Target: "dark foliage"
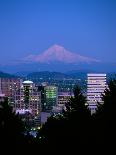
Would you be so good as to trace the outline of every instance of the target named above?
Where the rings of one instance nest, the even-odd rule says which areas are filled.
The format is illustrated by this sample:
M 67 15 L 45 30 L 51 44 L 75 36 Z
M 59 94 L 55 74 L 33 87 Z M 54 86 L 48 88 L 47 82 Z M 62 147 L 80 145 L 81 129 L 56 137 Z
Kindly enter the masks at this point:
M 63 150 L 65 149 L 65 144 L 67 147 L 67 151 L 71 149 L 78 148 L 79 150 L 81 145 L 86 146 L 87 142 L 88 144 L 89 138 L 88 132 L 89 130 L 89 126 L 91 123 L 91 117 L 90 112 L 85 105 L 86 101 L 86 98 L 83 96 L 79 87 L 76 87 L 74 90 L 74 97 L 71 97 L 70 101 L 66 104 L 66 108 L 64 112 L 63 110 L 63 114 L 59 115 L 58 114 L 56 115 L 51 116 L 45 124 L 42 129 L 40 135 L 39 134 L 38 137 L 39 139 L 39 136 L 43 139 L 50 151 L 54 148 L 57 149 L 58 146 L 60 146 L 60 149 Z
M 115 80 L 110 80 L 108 86 L 108 88 L 107 88 L 102 96 L 102 98 L 104 102 L 104 104 L 102 105 L 99 104 L 98 107 L 98 109 L 94 117 L 94 120 L 96 123 L 95 127 L 96 131 L 96 141 L 100 143 L 102 145 L 109 147 L 111 146 L 112 148 L 115 144 L 116 136 L 116 80 L 114 79 Z
M 0 142 L 1 146 L 7 146 L 11 145 L 15 147 L 16 146 L 21 145 L 23 146 L 24 142 L 26 145 L 26 142 L 24 138 L 24 134 L 25 128 L 22 121 L 21 121 L 20 117 L 13 112 L 11 107 L 9 106 L 8 101 L 6 98 L 5 101 L 0 103 Z
M 74 88 L 74 97 L 71 97 L 70 101 L 66 105 L 66 109 L 60 114 L 52 115 L 48 120 L 43 126 L 41 130 L 39 130 L 38 135 L 35 139 L 29 135 L 25 136 L 24 135 L 25 128 L 19 116 L 12 112 L 12 110 L 8 104 L 8 101 L 6 100 L 0 104 L 0 142 L 5 145 L 11 143 L 9 144 L 20 146 L 26 150 L 35 152 L 39 150 L 39 152 L 47 152 L 53 153 L 55 151 L 62 154 L 63 150 L 66 153 L 71 151 L 73 153 L 74 151 L 79 152 L 80 150 L 82 154 L 85 150 L 85 152 L 90 154 L 90 153 L 94 154 L 95 152 L 103 150 L 103 151 L 107 150 L 114 151 L 113 146 L 115 147 L 116 133 L 116 126 L 115 128 L 116 120 L 116 80 L 111 80 L 107 88 L 102 96 L 104 103 L 103 105 L 98 104 L 98 109 L 95 114 L 91 116 L 90 112 L 86 106 L 86 99 L 83 95 L 79 87 Z

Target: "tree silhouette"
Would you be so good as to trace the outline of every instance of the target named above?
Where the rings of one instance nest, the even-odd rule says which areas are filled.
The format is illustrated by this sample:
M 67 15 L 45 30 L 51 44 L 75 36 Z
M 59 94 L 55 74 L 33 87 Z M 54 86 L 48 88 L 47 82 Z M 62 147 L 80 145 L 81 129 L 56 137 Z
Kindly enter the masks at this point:
M 91 122 L 91 114 L 89 110 L 86 105 L 86 97 L 83 95 L 81 90 L 79 86 L 75 87 L 74 92 L 74 97 L 71 97 L 70 101 L 66 104 L 66 109 L 64 113 L 65 118 L 66 117 L 68 121 L 68 125 L 70 129 L 71 137 L 71 141 L 76 140 L 78 139 L 78 143 L 82 145 L 88 145 L 86 144 L 90 142 L 88 142 L 90 138 L 89 139 L 89 134 Z
M 86 105 L 86 97 L 82 94 L 81 90 L 77 85 L 74 89 L 74 97 L 71 97 L 69 102 L 67 103 L 66 103 L 65 107 L 66 105 L 66 109 L 64 113 L 67 114 L 71 115 L 74 114 L 82 116 L 81 115 L 83 116 L 83 114 L 86 115 L 90 115 L 90 111 L 88 109 Z
M 11 107 L 10 107 L 8 103 L 8 99 L 5 99 L 5 101 L 0 103 L 0 141 L 3 146 L 11 144 L 15 146 L 17 145 L 18 146 L 19 144 L 23 144 L 24 140 L 24 134 L 25 128 L 22 121 L 21 120 L 19 116 L 20 115 L 16 115 L 15 112 L 13 112 Z
M 70 101 L 66 104 L 66 108 L 63 112 L 63 113 L 59 115 L 55 115 L 51 116 L 48 120 L 43 126 L 39 136 L 41 137 L 42 136 L 48 145 L 50 147 L 48 147 L 49 149 L 54 146 L 54 147 L 60 145 L 60 148 L 64 149 L 63 148 L 65 144 L 67 146 L 67 150 L 75 147 L 76 147 L 77 145 L 79 150 L 79 146 L 86 145 L 88 141 L 88 134 L 91 117 L 90 111 L 89 111 L 85 105 L 86 103 L 86 99 L 81 92 L 80 88 L 78 87 L 77 86 L 74 90 L 74 97 L 71 97 Z
M 116 138 L 116 124 L 115 126 L 116 118 L 116 79 L 112 79 L 114 80 L 110 80 L 108 84 L 108 88 L 106 88 L 106 89 L 102 95 L 102 99 L 104 102 L 104 104 L 102 105 L 98 104 L 98 109 L 94 117 L 95 123 L 96 121 L 96 127 L 95 125 L 96 131 L 96 136 L 98 137 L 96 141 L 100 143 L 106 147 L 108 144 L 108 148 L 110 145 L 114 145 L 114 142 Z

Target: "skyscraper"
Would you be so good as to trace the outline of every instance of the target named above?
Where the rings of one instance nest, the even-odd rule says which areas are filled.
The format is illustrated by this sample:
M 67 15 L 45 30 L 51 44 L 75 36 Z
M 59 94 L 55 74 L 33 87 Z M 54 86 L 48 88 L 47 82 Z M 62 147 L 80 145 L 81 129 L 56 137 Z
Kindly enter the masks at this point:
M 104 89 L 105 91 L 107 85 L 106 84 L 106 74 L 96 74 L 98 73 L 94 74 L 90 73 L 91 74 L 87 74 L 87 102 L 88 106 L 91 111 L 91 114 L 95 113 L 97 106 L 98 102 L 101 104 L 103 104 L 103 102 L 101 98 L 101 96 L 104 92 Z
M 5 95 L 4 93 L 3 95 L 1 88 L 1 84 L 0 86 L 0 102 L 4 101 Z M 1 81 L 1 78 L 0 80 Z M 1 83 L 2 82 L 0 82 L 0 83 Z
M 34 122 L 35 120 L 36 122 L 35 126 L 36 125 L 38 125 L 40 123 L 39 120 L 41 109 L 41 94 L 42 93 L 38 92 L 38 89 L 32 81 L 24 81 L 21 86 L 21 87 L 16 93 L 15 98 L 15 102 L 14 109 L 17 113 L 22 114 L 26 114 L 27 112 L 30 116 L 29 119 Z
M 20 89 L 22 83 L 22 79 L 18 78 L 0 78 L 0 88 L 1 92 L 6 96 L 4 97 L 8 97 L 11 104 L 13 102 L 16 90 Z
M 45 101 L 44 105 L 45 111 L 51 111 L 54 105 L 55 107 L 57 105 L 58 97 L 58 87 L 54 86 L 46 86 L 45 88 L 44 86 L 45 96 Z

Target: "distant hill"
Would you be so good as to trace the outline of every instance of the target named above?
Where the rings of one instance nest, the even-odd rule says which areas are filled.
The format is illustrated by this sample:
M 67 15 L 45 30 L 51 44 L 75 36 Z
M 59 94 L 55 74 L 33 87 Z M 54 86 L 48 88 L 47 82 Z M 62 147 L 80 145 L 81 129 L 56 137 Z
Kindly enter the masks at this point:
M 40 79 L 42 78 L 45 79 L 57 79 L 70 78 L 70 76 L 63 73 L 58 72 L 54 72 L 45 71 L 41 72 L 34 72 L 27 75 L 27 78 L 32 79 L 38 79 L 36 78 Z
M 0 71 L 0 78 L 19 78 L 19 77 L 23 79 L 23 78 L 30 79 L 35 81 L 36 80 L 42 79 L 47 80 L 53 79 L 55 80 L 70 79 L 78 79 L 85 80 L 87 77 L 87 73 L 98 73 L 90 70 L 71 70 L 73 71 L 65 72 L 66 73 L 56 72 L 45 71 L 37 72 L 30 72 L 32 73 L 28 72 L 16 73 L 15 75 L 7 73 Z M 107 74 L 107 78 L 109 79 L 114 78 L 116 78 L 116 73 L 114 72 L 110 72 L 112 73 L 105 73 Z
M 77 71 L 73 72 L 73 71 L 65 73 L 57 72 L 44 71 L 42 72 L 33 72 L 27 75 L 26 78 L 34 81 L 43 80 L 47 80 L 47 81 L 52 80 L 56 80 L 71 79 L 78 79 L 85 80 L 87 77 L 87 73 L 89 72 L 83 72 Z
M 5 72 L 0 71 L 0 78 L 17 78 L 19 77 L 8 73 L 3 73 Z
M 79 80 L 85 81 L 87 78 L 87 73 L 99 73 L 97 72 L 93 72 L 89 70 L 84 70 L 80 71 L 82 70 L 78 70 L 76 71 L 72 71 L 64 73 L 58 72 L 43 71 L 41 72 L 33 72 L 27 75 L 26 78 L 32 80 L 32 81 L 36 81 L 36 82 L 40 80 L 47 80 L 45 81 L 56 80 L 71 79 L 81 79 Z M 115 73 L 107 73 L 107 79 L 110 79 L 115 77 L 115 75 L 114 77 Z
M 82 79 L 82 80 L 87 78 L 87 74 L 90 73 L 96 73 L 94 71 L 90 70 L 73 70 L 65 73 L 70 76 L 70 77 L 75 79 L 76 78 Z
M 114 78 L 116 78 L 116 72 L 103 72 L 99 71 L 99 72 L 98 71 L 88 70 L 75 70 L 71 71 L 65 73 L 73 78 L 83 77 L 87 77 L 88 72 L 89 73 L 105 73 L 107 74 L 107 78 L 109 79 Z
M 17 72 L 13 74 L 16 76 L 25 77 L 29 75 L 29 74 L 33 72 L 31 71 L 23 71 L 21 72 Z

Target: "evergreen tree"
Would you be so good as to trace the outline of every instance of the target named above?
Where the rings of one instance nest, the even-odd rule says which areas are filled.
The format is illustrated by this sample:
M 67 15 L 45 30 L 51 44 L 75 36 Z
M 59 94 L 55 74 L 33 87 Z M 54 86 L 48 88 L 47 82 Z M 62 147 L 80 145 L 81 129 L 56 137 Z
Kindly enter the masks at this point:
M 86 103 L 86 97 L 84 97 L 79 87 L 76 87 L 74 90 L 74 97 L 71 97 L 70 101 L 66 104 L 66 108 L 61 115 L 51 116 L 42 128 L 41 133 L 41 134 L 45 139 L 45 140 L 48 145 L 50 144 L 49 148 L 54 146 L 55 144 L 56 148 L 59 144 L 61 149 L 63 149 L 64 145 L 67 145 L 67 150 L 75 147 L 75 149 L 77 145 L 79 150 L 79 146 L 83 146 L 82 145 L 86 146 L 86 144 L 90 142 L 88 142 L 89 138 L 89 134 L 88 134 L 90 122 L 91 120 L 91 116 L 90 112 L 85 105 Z
M 86 98 L 82 93 L 81 89 L 77 86 L 76 88 L 75 86 L 74 93 L 74 97 L 71 97 L 70 101 L 66 104 L 66 109 L 64 113 L 64 116 L 67 118 L 68 122 L 67 120 L 68 124 L 68 128 L 71 130 L 69 132 L 71 133 L 70 136 L 73 142 L 74 138 L 77 141 L 78 138 L 78 143 L 83 145 L 87 145 L 87 143 L 89 143 L 90 136 L 89 134 L 91 122 L 91 114 L 87 106 L 86 105 Z
M 106 146 L 106 144 L 109 145 L 114 144 L 114 140 L 116 139 L 116 124 L 115 126 L 116 120 L 116 79 L 112 79 L 114 80 L 110 80 L 108 84 L 108 88 L 106 88 L 106 89 L 102 95 L 102 99 L 104 102 L 104 104 L 102 105 L 98 104 L 98 109 L 94 117 L 96 121 L 96 128 L 95 126 L 96 130 L 97 136 L 98 137 L 97 142 L 99 141 L 101 144 L 101 141 L 103 145 Z
M 71 97 L 68 103 L 66 103 L 66 109 L 64 113 L 66 114 L 73 115 L 71 114 L 82 115 L 82 117 L 84 113 L 84 117 L 86 115 L 90 115 L 90 111 L 88 109 L 86 105 L 86 98 L 82 93 L 81 89 L 77 86 L 74 88 L 74 97 Z
M 15 145 L 13 146 L 17 145 L 18 146 L 19 144 L 23 144 L 24 140 L 24 134 L 25 128 L 22 121 L 21 120 L 19 116 L 20 115 L 16 115 L 15 112 L 13 112 L 11 107 L 10 107 L 8 103 L 8 99 L 5 99 L 5 101 L 0 103 L 0 141 L 2 144 L 2 145 L 6 146 L 10 144 Z

